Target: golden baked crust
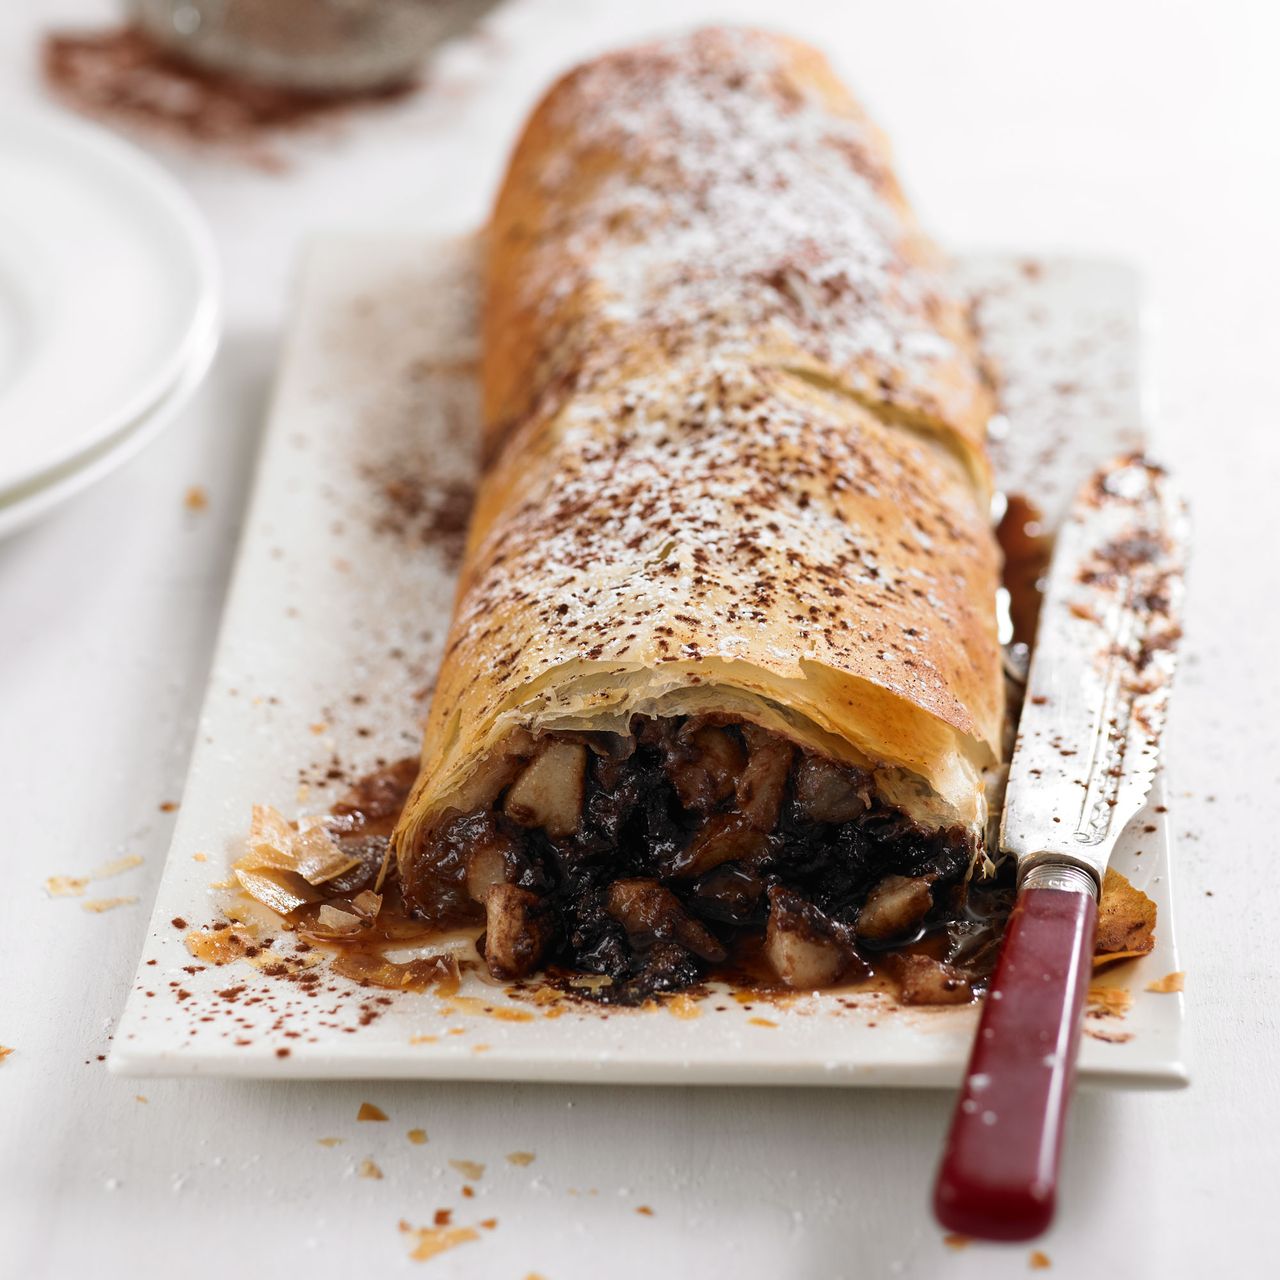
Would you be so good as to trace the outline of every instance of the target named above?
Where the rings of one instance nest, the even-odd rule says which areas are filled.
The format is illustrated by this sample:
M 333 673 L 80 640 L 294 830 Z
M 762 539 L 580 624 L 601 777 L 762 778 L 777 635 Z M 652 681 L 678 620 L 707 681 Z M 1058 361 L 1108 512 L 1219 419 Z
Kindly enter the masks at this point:
M 988 474 L 983 442 L 991 405 L 967 313 L 941 274 L 940 255 L 918 228 L 894 175 L 888 143 L 815 50 L 794 40 L 752 31 L 713 29 L 608 55 L 564 75 L 534 112 L 515 151 L 493 214 L 486 291 L 484 386 L 488 453 L 537 408 L 548 413 L 569 397 L 675 360 L 694 364 L 714 353 L 810 377 L 871 407 L 879 417 L 906 421 L 938 433 L 961 452 L 982 484 Z
M 777 37 L 718 29 L 608 56 L 570 73 L 542 100 L 517 149 L 489 231 L 484 380 L 489 466 L 477 499 L 451 632 L 426 731 L 422 771 L 394 839 L 403 870 L 444 813 L 491 804 L 495 761 L 539 731 L 625 730 L 631 716 L 724 714 L 752 721 L 834 758 L 874 769 L 882 796 L 927 826 L 982 825 L 981 771 L 998 754 L 1003 693 L 993 611 L 999 561 L 989 522 L 983 437 L 988 401 L 961 305 L 950 295 L 889 171 L 886 145 L 812 49 Z

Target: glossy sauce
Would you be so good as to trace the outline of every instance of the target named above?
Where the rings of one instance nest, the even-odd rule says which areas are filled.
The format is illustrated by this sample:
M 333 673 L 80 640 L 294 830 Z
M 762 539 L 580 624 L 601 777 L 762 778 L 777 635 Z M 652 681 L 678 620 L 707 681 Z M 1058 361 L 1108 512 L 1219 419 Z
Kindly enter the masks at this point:
M 1043 529 L 1043 512 L 1031 501 L 1019 493 L 1007 497 L 1007 509 L 997 528 L 997 538 L 1004 556 L 1003 585 L 1009 593 L 1013 643 L 1034 644 L 1043 594 L 1043 587 L 1052 554 L 1052 537 Z

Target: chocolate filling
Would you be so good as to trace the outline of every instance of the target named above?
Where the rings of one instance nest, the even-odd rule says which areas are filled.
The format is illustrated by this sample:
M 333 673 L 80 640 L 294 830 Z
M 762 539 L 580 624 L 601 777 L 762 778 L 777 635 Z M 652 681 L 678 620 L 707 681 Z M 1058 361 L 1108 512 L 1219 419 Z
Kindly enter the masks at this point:
M 749 953 L 787 986 L 810 989 L 854 980 L 909 958 L 918 979 L 930 984 L 929 1000 L 968 999 L 982 968 L 966 950 L 973 923 L 965 908 L 973 839 L 962 827 L 928 831 L 878 798 L 869 774 L 795 747 L 778 735 L 726 718 L 633 718 L 630 735 L 548 733 L 529 757 L 512 762 L 510 779 L 484 811 L 449 814 L 409 860 L 402 886 L 409 906 L 438 925 L 485 919 L 486 931 L 478 944 L 494 977 L 512 980 L 547 965 L 609 977 L 597 997 L 629 1004 L 693 985 Z M 946 936 L 924 970 L 901 950 L 939 932 Z

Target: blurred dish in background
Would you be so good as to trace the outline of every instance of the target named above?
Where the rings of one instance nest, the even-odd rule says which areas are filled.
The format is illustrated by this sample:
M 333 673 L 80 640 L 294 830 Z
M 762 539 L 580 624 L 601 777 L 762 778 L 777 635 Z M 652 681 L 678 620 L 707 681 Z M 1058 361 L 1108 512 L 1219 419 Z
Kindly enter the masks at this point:
M 42 512 L 54 492 L 66 497 L 134 452 L 142 424 L 158 422 L 204 375 L 217 342 L 220 310 L 217 258 L 203 218 L 179 185 L 148 157 L 102 131 L 42 114 L 0 118 L 0 172 L 5 173 L 5 199 L 0 214 L 0 532 L 16 526 L 17 507 L 30 512 L 35 495 L 43 493 Z
M 131 0 L 130 7 L 139 26 L 152 38 L 197 64 L 249 80 L 317 93 L 351 93 L 403 85 L 416 77 L 428 52 L 492 6 L 495 0 L 270 0 Z
M 41 60 L 45 84 L 63 103 L 91 118 L 144 130 L 181 144 L 218 152 L 272 173 L 289 168 L 289 157 L 276 145 L 283 134 L 309 132 L 333 137 L 348 113 L 389 105 L 415 93 L 429 52 L 495 7 L 492 0 L 127 0 L 125 22 L 92 30 L 51 29 L 42 37 Z

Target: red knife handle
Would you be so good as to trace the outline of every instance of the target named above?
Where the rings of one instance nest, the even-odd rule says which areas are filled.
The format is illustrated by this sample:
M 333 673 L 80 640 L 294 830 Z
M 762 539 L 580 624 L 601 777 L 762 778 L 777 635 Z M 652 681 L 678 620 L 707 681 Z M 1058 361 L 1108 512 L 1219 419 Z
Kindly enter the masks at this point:
M 1052 1222 L 1064 1122 L 1071 1092 L 1085 997 L 1091 973 L 1097 913 L 1093 878 L 1075 868 L 1054 868 L 1051 876 L 1039 876 L 1031 871 L 1012 912 L 999 961 L 985 1003 L 944 1152 L 934 1194 L 934 1214 L 946 1229 L 988 1240 L 1023 1241 L 1041 1234 Z M 1034 882 L 1050 878 L 1073 887 L 1041 887 Z

